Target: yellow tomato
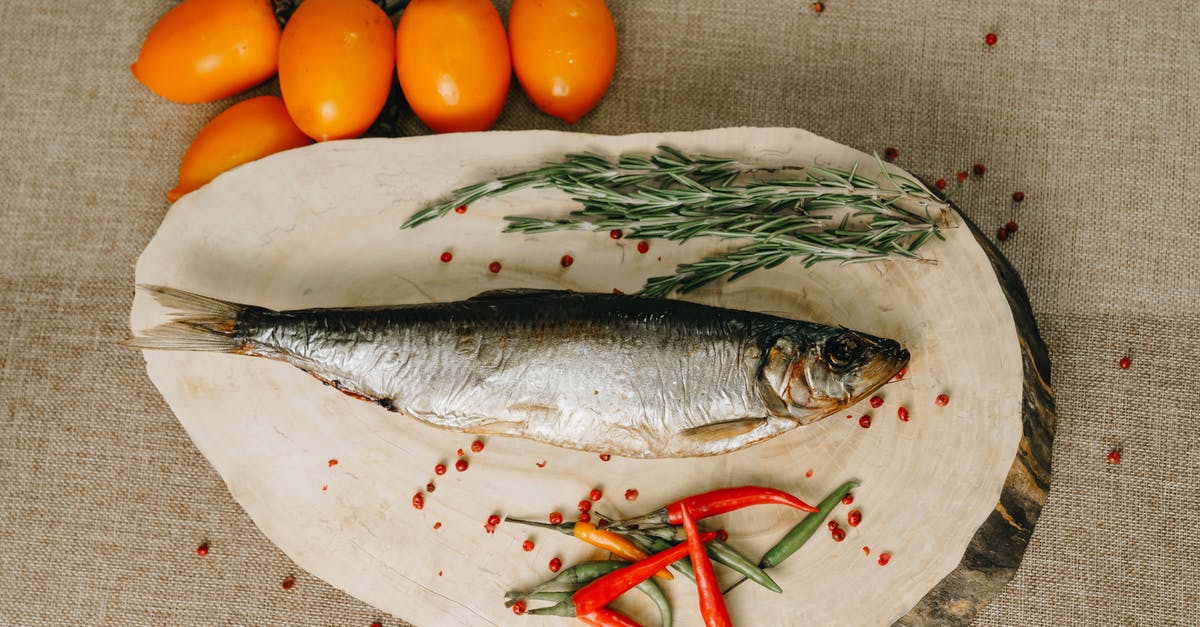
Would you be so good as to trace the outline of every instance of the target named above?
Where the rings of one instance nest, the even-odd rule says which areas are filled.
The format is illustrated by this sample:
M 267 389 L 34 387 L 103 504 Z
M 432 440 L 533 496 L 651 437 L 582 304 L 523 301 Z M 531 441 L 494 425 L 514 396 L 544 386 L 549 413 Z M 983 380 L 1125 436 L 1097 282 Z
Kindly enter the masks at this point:
M 165 14 L 150 31 L 131 70 L 135 78 L 158 95 L 173 101 L 184 103 L 210 102 L 236 94 L 268 79 L 276 72 L 279 51 L 280 29 L 270 0 L 185 0 Z
M 511 74 L 508 43 L 500 16 L 488 0 L 412 0 L 401 16 L 397 33 L 397 73 L 404 95 L 416 115 L 435 132 L 481 131 L 490 127 L 501 113 L 508 91 Z
M 519 83 L 538 109 L 572 124 L 595 107 L 610 85 L 615 68 L 617 49 L 616 31 L 611 14 L 603 0 L 513 0 L 509 18 L 509 32 L 513 64 Z
M 387 99 L 394 65 L 394 32 L 389 18 L 381 8 L 368 0 L 306 0 L 292 15 L 283 31 L 279 60 L 279 82 L 284 102 L 296 125 L 311 137 L 319 141 L 357 137 L 365 131 L 379 115 Z
M 167 199 L 172 202 L 207 183 L 220 174 L 239 165 L 288 149 L 310 144 L 312 140 L 298 129 L 289 116 L 281 99 L 276 96 L 260 96 L 235 104 L 218 115 L 202 128 L 187 149 L 180 165 L 178 185 L 167 193 Z

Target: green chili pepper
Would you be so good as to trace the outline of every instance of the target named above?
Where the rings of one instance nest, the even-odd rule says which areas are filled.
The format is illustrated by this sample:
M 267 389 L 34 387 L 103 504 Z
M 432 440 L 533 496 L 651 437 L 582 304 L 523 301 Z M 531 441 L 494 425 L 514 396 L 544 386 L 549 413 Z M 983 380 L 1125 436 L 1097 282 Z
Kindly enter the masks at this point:
M 718 539 L 707 544 L 707 554 L 715 561 L 746 577 L 764 587 L 778 593 L 782 592 L 781 588 L 766 572 L 747 557 L 728 544 Z M 672 543 L 678 543 L 686 540 L 684 530 L 680 527 L 666 527 L 645 531 L 638 534 L 658 537 Z
M 570 599 L 568 594 L 568 599 L 551 606 L 531 609 L 527 610 L 525 614 L 538 615 L 548 615 L 570 617 L 576 617 L 576 607 L 574 601 Z
M 576 606 L 571 597 L 573 593 L 592 581 L 629 564 L 623 561 L 609 560 L 580 563 L 562 571 L 557 575 L 528 592 L 512 591 L 506 593 L 506 607 L 510 607 L 519 599 L 529 599 L 555 601 L 556 605 L 528 610 L 528 614 L 539 614 L 576 617 Z M 652 580 L 648 579 L 635 586 L 649 597 L 659 609 L 662 626 L 668 627 L 672 624 L 673 616 L 669 601 L 662 589 Z
M 856 481 L 848 481 L 825 498 L 819 505 L 817 512 L 809 514 L 796 525 L 774 546 L 765 554 L 759 564 L 762 569 L 775 567 L 799 549 L 816 531 L 844 496 L 860 484 Z
M 512 607 L 517 600 L 540 600 L 560 602 L 571 599 L 573 592 L 569 591 L 535 591 L 526 592 L 511 592 L 506 593 L 505 607 Z
M 636 532 L 629 532 L 627 536 L 636 544 L 638 544 L 650 553 L 657 553 L 668 549 L 676 544 L 662 538 L 652 535 Z M 683 557 L 669 567 L 690 580 L 695 581 L 695 575 L 694 570 L 689 557 Z

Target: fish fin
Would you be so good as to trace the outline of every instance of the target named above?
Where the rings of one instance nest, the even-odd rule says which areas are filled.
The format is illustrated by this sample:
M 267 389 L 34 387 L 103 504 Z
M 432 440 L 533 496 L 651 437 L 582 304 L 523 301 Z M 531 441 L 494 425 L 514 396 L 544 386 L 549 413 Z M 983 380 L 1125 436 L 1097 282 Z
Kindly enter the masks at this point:
M 506 299 L 528 297 L 571 294 L 572 292 L 568 290 L 544 289 L 530 288 L 510 288 L 508 289 L 502 289 L 485 291 L 467 299 L 472 301 L 485 300 Z
M 233 338 L 232 329 L 228 334 L 214 330 L 208 325 L 196 325 L 182 321 L 173 321 L 142 331 L 140 335 L 121 341 L 122 345 L 134 348 L 154 350 L 195 351 L 212 352 L 241 353 L 247 351 L 247 342 Z
M 764 417 L 736 419 L 698 426 L 682 430 L 679 434 L 686 437 L 698 439 L 702 441 L 716 441 L 743 435 L 767 423 L 768 419 Z
M 139 336 L 127 339 L 121 344 L 136 348 L 160 350 L 180 350 L 235 353 L 245 351 L 247 347 L 245 340 L 236 338 L 236 326 L 238 317 L 251 307 L 172 288 L 152 285 L 139 285 L 139 288 L 151 294 L 161 305 L 178 311 L 171 313 L 172 321 L 141 332 Z

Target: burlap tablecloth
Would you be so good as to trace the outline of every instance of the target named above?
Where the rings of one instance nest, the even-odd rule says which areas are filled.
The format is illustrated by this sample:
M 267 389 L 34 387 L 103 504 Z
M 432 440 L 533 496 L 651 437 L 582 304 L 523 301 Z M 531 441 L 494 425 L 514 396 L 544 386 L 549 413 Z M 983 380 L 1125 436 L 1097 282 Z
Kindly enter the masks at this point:
M 1022 274 L 1051 356 L 1060 417 L 1051 494 L 1017 577 L 977 620 L 980 625 L 1197 624 L 1200 435 L 1192 409 L 1200 366 L 1200 227 L 1197 131 L 1200 126 L 1200 10 L 1191 2 L 1077 2 L 829 1 L 820 16 L 805 2 L 638 1 L 612 2 L 622 45 L 615 83 L 600 107 L 573 129 L 599 133 L 697 129 L 733 125 L 797 126 L 868 151 L 898 147 L 900 165 L 932 181 L 981 161 L 987 168 L 955 200 L 987 232 L 1014 218 L 1021 230 L 1001 247 Z M 191 443 L 144 374 L 142 356 L 115 343 L 126 335 L 134 262 L 165 213 L 179 158 L 193 134 L 227 103 L 187 107 L 164 102 L 134 81 L 128 70 L 143 37 L 171 0 L 0 3 L 0 620 L 5 625 L 360 625 L 401 623 L 305 574 L 260 534 Z M 497 128 L 565 128 L 557 120 L 539 115 L 516 90 Z M 1120 466 L 1104 462 L 1112 447 L 1124 450 Z M 201 560 L 192 550 L 206 540 L 213 554 Z M 289 593 L 279 587 L 287 574 L 299 581 Z M 1019 189 L 1027 199 L 1015 209 L 1008 198 Z M 1122 355 L 1132 356 L 1131 370 L 1116 368 Z M 999 35 L 995 47 L 984 46 L 987 31 Z

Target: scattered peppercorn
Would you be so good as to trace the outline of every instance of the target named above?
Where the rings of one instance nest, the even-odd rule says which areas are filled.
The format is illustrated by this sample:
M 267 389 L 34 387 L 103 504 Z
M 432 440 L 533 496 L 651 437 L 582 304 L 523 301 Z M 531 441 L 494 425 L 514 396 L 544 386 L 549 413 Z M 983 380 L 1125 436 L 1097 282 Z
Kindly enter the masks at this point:
M 517 601 L 513 604 L 512 609 L 513 613 L 517 615 L 521 615 L 525 613 L 526 609 L 526 604 L 522 601 Z
M 593 488 L 589 493 L 588 497 L 590 501 L 599 501 L 602 497 L 602 491 L 597 488 Z
M 964 183 L 969 177 L 969 173 L 965 170 L 960 170 L 956 175 L 956 179 L 959 184 Z
M 878 408 L 883 405 L 884 402 L 882 398 L 878 396 L 873 396 L 869 401 L 871 408 Z
M 581 512 L 577 518 L 578 522 L 582 522 L 586 523 L 591 521 L 591 515 L 586 512 Z
M 434 471 L 436 475 L 443 475 L 447 472 L 447 467 L 443 463 L 439 463 L 434 466 Z
M 440 521 L 438 521 L 434 523 L 433 528 L 435 530 L 437 530 L 441 528 L 442 524 Z
M 857 527 L 861 522 L 862 515 L 860 511 L 856 509 L 857 510 L 851 510 L 847 515 L 847 521 L 849 525 L 853 527 Z
M 883 157 L 885 160 L 890 162 L 895 160 L 898 156 L 898 149 L 894 147 L 886 147 L 883 154 Z
M 831 532 L 839 527 L 839 523 L 835 520 L 831 520 L 827 522 L 827 527 Z
M 327 463 L 329 467 L 333 467 L 337 465 L 339 463 L 337 459 L 329 459 Z
M 903 406 L 898 409 L 898 417 L 900 421 L 905 422 L 909 422 L 909 413 L 907 409 Z
M 201 543 L 196 549 L 196 554 L 201 557 L 207 556 L 209 552 L 209 547 L 207 543 Z
M 890 561 L 891 557 L 890 553 L 880 553 L 878 560 L 878 564 L 881 566 L 886 566 Z
M 440 254 L 440 261 L 444 263 L 448 263 L 452 261 L 453 257 L 452 252 L 446 251 Z
M 1119 450 L 1114 449 L 1108 453 L 1107 458 L 1109 464 L 1114 465 L 1119 464 L 1121 460 L 1121 454 Z
M 464 214 L 467 210 L 467 205 L 460 205 L 455 208 L 455 211 L 460 214 Z
M 459 458 L 455 463 L 455 467 L 457 471 L 462 472 L 468 469 L 469 464 L 466 459 Z
M 551 572 L 558 572 L 562 566 L 562 562 L 560 558 L 556 557 L 549 560 L 548 567 Z
M 484 449 L 484 443 L 480 440 L 476 440 L 471 443 L 470 450 L 476 453 L 482 452 Z
M 845 539 L 846 535 L 844 530 L 839 527 L 832 530 L 832 537 L 835 542 L 841 542 Z
M 823 2 L 812 2 L 812 10 L 816 13 L 820 14 L 825 10 L 825 6 Z
M 617 240 L 621 239 L 623 236 L 622 230 L 618 229 L 612 229 L 609 234 L 612 239 Z
M 560 260 L 561 267 L 566 268 L 570 267 L 574 261 L 573 257 L 570 255 L 563 255 Z
M 949 401 L 948 395 L 943 393 L 938 395 L 935 400 L 935 404 L 938 406 L 943 407 L 947 405 Z
M 867 546 L 863 546 L 862 549 L 865 555 L 869 556 L 870 554 L 870 548 Z
M 583 513 L 589 512 L 592 506 L 591 501 L 584 499 L 586 500 L 581 500 L 578 504 L 578 510 Z
M 854 497 L 853 493 L 848 493 L 841 499 L 841 503 L 845 505 L 851 505 L 854 501 Z
M 1012 194 L 1012 200 L 1017 203 L 1021 203 L 1025 199 L 1025 195 L 1022 191 L 1017 191 Z
M 980 163 L 976 163 L 972 169 L 975 176 L 982 176 L 986 173 L 986 169 L 984 165 Z
M 489 522 L 490 523 L 485 523 L 484 527 L 487 534 L 495 534 L 496 525 Z
M 894 379 L 898 381 L 903 379 L 906 374 L 907 370 L 906 368 L 902 368 L 896 375 Z
M 599 455 L 599 459 L 604 462 L 606 462 L 610 461 L 612 455 L 605 453 Z
M 995 45 L 997 43 L 998 39 L 997 35 L 993 33 L 987 33 L 985 36 L 985 44 L 990 47 Z
M 563 522 L 563 515 L 559 512 L 555 511 L 550 513 L 548 519 L 551 524 L 559 524 Z
M 522 549 L 526 552 L 530 552 L 534 550 L 535 546 L 533 541 L 526 539 L 522 544 Z
M 638 242 L 636 249 L 639 253 L 644 254 L 648 253 L 650 247 L 648 242 L 646 240 L 642 240 Z
M 943 190 L 947 187 L 947 183 L 945 179 L 937 179 L 935 182 L 935 186 L 939 189 L 943 189 Z
M 425 487 L 426 492 L 428 492 L 432 493 L 436 488 L 435 484 L 432 482 L 428 482 Z
M 463 457 L 465 453 L 464 454 L 464 449 L 460 448 L 456 450 L 456 455 L 459 457 Z
M 859 418 L 858 422 L 860 427 L 865 429 L 871 427 L 871 417 L 868 415 L 864 415 Z
M 489 264 L 488 268 L 491 273 L 499 273 L 501 269 L 501 265 L 498 261 L 494 261 Z
M 283 590 L 290 590 L 294 587 L 296 582 L 295 578 L 291 576 L 287 576 L 281 581 L 281 586 Z
M 638 490 L 634 489 L 626 489 L 624 496 L 627 501 L 634 501 L 638 499 L 639 494 Z
M 424 503 L 424 496 L 418 491 L 412 498 L 412 505 L 415 509 L 419 510 L 423 509 Z
M 1121 358 L 1118 363 L 1120 369 L 1129 369 L 1132 363 L 1130 358 L 1126 356 Z
M 999 227 L 997 230 L 997 239 L 1000 241 L 1006 241 L 1009 236 L 1009 232 L 1003 227 Z
M 496 525 L 500 524 L 501 520 L 500 516 L 495 514 L 491 514 L 487 519 L 487 523 L 492 525 Z

